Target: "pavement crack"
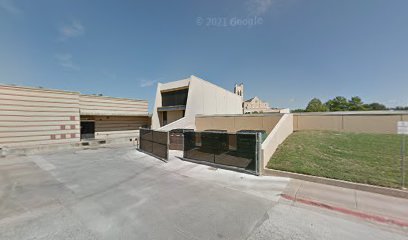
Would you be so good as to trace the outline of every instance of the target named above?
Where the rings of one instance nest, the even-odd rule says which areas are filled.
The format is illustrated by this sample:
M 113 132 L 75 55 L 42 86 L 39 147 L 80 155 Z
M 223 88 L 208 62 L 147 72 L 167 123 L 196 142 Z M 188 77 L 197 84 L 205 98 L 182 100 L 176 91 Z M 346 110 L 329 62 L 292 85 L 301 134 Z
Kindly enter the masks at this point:
M 267 213 L 278 203 L 273 203 L 272 206 L 267 209 L 266 210 L 264 215 L 258 220 L 254 226 L 250 232 L 249 230 L 247 237 L 245 238 L 246 240 L 250 238 L 257 229 L 262 226 L 262 224 L 270 218 L 269 214 Z
M 147 170 L 154 168 L 154 166 L 152 166 L 144 169 L 140 172 L 131 176 L 127 177 L 127 178 L 120 181 L 107 187 L 103 189 L 86 195 L 81 197 L 77 198 L 77 200 L 81 201 L 91 197 L 94 196 L 99 195 L 103 193 L 105 193 L 117 187 L 134 179 L 138 176 L 142 174 Z
M 176 232 L 180 233 L 180 234 L 189 239 L 199 240 L 199 238 L 198 238 L 190 233 L 190 232 L 185 231 L 176 224 L 174 224 L 174 226 L 176 230 Z
M 292 207 L 294 205 L 297 200 L 297 196 L 299 191 L 303 185 L 303 183 L 301 183 L 297 189 L 294 196 L 294 200 L 292 202 Z

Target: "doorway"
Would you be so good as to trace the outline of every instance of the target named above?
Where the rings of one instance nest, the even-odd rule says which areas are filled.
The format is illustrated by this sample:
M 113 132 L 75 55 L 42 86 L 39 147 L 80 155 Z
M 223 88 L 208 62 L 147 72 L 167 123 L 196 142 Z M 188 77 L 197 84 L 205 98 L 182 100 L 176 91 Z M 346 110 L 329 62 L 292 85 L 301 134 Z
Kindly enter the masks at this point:
M 95 122 L 93 121 L 82 121 L 80 122 L 81 128 L 81 140 L 84 139 L 94 139 L 95 137 Z
M 167 111 L 163 111 L 165 112 L 162 112 L 162 116 L 163 122 L 162 126 L 164 126 L 168 124 L 167 121 L 168 123 L 167 116 Z

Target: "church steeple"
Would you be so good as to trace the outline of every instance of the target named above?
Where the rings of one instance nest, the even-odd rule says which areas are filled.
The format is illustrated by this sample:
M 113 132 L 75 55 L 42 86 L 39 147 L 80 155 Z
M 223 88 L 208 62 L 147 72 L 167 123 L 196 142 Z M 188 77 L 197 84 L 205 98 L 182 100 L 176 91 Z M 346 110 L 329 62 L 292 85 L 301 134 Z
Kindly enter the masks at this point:
M 241 96 L 241 97 L 243 101 L 244 93 L 244 87 L 243 83 L 239 83 L 241 84 L 235 84 L 234 91 L 234 93 L 240 96 Z

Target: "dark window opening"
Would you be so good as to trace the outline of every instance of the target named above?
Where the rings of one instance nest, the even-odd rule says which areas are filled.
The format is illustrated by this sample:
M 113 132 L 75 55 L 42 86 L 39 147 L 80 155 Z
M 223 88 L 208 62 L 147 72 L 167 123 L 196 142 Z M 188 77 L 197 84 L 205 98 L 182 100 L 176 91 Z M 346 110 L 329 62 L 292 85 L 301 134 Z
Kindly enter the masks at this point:
M 81 121 L 80 123 L 81 127 L 80 131 L 81 135 L 81 139 L 94 139 L 95 137 L 95 122 L 91 121 Z
M 188 93 L 188 89 L 184 89 L 175 91 L 167 92 L 163 92 L 162 95 L 162 106 L 164 107 L 169 106 L 173 106 L 186 105 Z
M 167 112 L 165 112 L 167 111 L 163 112 L 163 126 L 166 125 L 167 125 Z

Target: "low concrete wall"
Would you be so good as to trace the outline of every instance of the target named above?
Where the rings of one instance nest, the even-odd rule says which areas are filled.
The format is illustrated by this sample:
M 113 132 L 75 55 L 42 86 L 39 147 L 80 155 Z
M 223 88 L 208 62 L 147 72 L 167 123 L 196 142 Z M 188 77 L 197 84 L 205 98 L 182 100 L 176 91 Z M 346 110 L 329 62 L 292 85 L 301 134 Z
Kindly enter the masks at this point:
M 328 113 L 298 113 L 294 114 L 293 126 L 295 131 L 302 130 L 327 130 L 353 132 L 370 133 L 380 133 L 393 134 L 397 133 L 397 121 L 408 121 L 408 112 L 400 111 L 398 112 L 356 112 Z
M 262 144 L 262 164 L 261 168 L 264 169 L 267 164 L 269 160 L 275 152 L 278 147 L 289 135 L 293 133 L 293 114 L 284 114 L 265 140 Z
M 196 129 L 197 131 L 214 130 L 226 130 L 229 132 L 236 132 L 240 130 L 264 130 L 269 134 L 279 121 L 283 115 L 278 113 L 276 114 L 238 115 L 213 115 L 207 116 L 203 115 L 201 116 L 197 116 L 195 120 Z

